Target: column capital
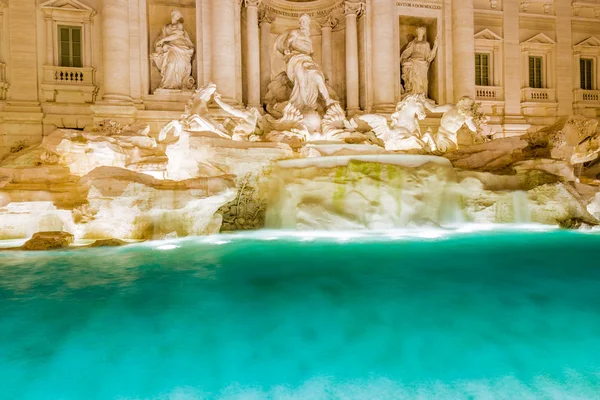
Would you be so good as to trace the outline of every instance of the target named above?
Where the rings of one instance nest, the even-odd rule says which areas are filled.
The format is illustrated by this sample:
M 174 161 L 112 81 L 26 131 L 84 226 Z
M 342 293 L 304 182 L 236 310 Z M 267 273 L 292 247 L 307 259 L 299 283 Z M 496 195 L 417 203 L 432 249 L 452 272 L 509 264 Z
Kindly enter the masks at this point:
M 8 7 L 8 0 L 0 0 L 0 13 L 1 11 L 1 10 Z
M 241 0 L 241 2 L 242 6 L 248 8 L 253 7 L 257 8 L 262 4 L 262 0 Z
M 346 16 L 350 15 L 354 15 L 357 17 L 359 17 L 364 13 L 365 9 L 365 3 L 361 0 L 358 1 L 355 0 L 351 1 L 345 1 L 344 4 L 344 12 Z
M 272 12 L 268 10 L 263 7 L 262 6 L 259 10 L 259 24 L 264 24 L 262 23 L 270 24 L 274 22 L 275 20 L 275 16 Z
M 324 17 L 317 20 L 318 23 L 321 28 L 329 28 L 333 29 L 338 25 L 339 21 L 331 12 Z

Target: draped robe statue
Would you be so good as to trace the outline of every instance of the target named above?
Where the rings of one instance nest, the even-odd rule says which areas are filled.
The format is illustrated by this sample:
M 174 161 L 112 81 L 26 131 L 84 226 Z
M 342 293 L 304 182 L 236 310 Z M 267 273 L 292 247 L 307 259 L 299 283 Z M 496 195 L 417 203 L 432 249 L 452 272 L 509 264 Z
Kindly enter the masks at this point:
M 160 89 L 188 90 L 193 88 L 194 81 L 191 76 L 192 68 L 192 58 L 194 54 L 194 46 L 188 34 L 184 29 L 181 21 L 183 17 L 179 10 L 173 10 L 171 14 L 172 19 L 171 23 L 164 26 L 159 37 L 155 43 L 155 52 L 151 55 L 151 59 L 155 62 L 161 74 L 162 78 L 160 85 Z
M 313 59 L 313 50 L 312 41 L 310 37 L 310 16 L 305 14 L 300 17 L 300 28 L 288 31 L 280 35 L 277 39 L 275 45 L 275 49 L 285 57 L 286 67 L 285 73 L 293 86 L 289 100 L 292 105 L 302 112 L 311 111 L 316 111 L 318 108 L 318 102 L 320 97 L 327 107 L 336 101 L 332 99 L 325 81 L 325 77 L 320 67 Z
M 402 54 L 400 60 L 402 68 L 402 78 L 404 82 L 405 94 L 423 94 L 428 95 L 428 73 L 430 64 L 436 56 L 438 45 L 436 39 L 432 48 L 425 38 L 426 30 L 425 26 L 417 28 L 417 37 L 410 42 Z

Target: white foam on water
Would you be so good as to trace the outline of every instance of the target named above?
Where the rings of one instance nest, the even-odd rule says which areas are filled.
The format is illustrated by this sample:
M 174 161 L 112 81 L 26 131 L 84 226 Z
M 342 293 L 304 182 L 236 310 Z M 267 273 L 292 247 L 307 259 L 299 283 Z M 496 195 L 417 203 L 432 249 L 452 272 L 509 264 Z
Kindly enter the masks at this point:
M 461 381 L 448 384 L 437 380 L 426 385 L 406 386 L 385 378 L 376 378 L 358 381 L 338 382 L 330 378 L 314 378 L 297 387 L 277 386 L 267 389 L 259 387 L 232 385 L 218 394 L 208 394 L 193 388 L 177 388 L 171 392 L 143 400 L 265 400 L 380 400 L 521 400 L 587 400 L 600 399 L 600 373 L 587 378 L 575 372 L 568 372 L 563 379 L 555 380 L 542 376 L 535 378 L 529 385 L 513 377 L 507 377 L 495 380 Z M 120 400 L 132 400 L 135 398 L 120 398 Z

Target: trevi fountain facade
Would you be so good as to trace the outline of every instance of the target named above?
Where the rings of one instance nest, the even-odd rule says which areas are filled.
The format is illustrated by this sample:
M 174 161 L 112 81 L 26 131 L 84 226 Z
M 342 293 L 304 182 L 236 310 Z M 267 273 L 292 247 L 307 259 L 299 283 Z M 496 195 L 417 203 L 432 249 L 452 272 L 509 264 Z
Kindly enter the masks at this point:
M 600 129 L 600 2 L 589 0 L 0 0 L 0 239 L 27 239 L 37 232 L 61 232 L 69 240 L 127 239 L 148 240 L 264 228 L 318 230 L 347 229 L 387 229 L 479 223 L 533 223 L 591 229 L 600 223 Z

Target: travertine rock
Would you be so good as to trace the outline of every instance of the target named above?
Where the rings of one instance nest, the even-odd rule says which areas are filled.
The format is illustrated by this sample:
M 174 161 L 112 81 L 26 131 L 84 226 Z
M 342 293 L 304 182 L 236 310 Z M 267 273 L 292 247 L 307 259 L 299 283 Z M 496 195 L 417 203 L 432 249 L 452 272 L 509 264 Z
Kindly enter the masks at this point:
M 382 229 L 404 227 L 416 221 L 427 219 L 441 224 L 453 218 L 454 199 L 446 197 L 445 186 L 455 180 L 455 173 L 448 161 L 440 157 L 400 155 L 357 155 L 284 161 L 277 164 L 269 176 L 268 184 L 267 227 L 291 229 Z
M 127 244 L 128 243 L 124 241 L 119 239 L 112 238 L 110 239 L 103 239 L 97 240 L 89 246 L 93 248 L 98 247 L 116 247 L 123 246 Z
M 27 250 L 50 250 L 66 248 L 74 242 L 74 237 L 71 233 L 58 231 L 51 231 L 49 232 L 38 232 L 33 235 L 33 237 L 24 244 L 20 249 Z

